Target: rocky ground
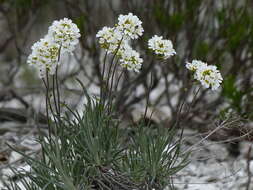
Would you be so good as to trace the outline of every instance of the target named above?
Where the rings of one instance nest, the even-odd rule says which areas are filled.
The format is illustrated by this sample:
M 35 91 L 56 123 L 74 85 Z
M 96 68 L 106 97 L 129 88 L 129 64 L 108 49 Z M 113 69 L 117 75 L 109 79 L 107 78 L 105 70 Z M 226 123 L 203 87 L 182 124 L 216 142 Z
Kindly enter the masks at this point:
M 175 185 L 178 189 L 193 190 L 246 190 L 249 182 L 249 186 L 248 190 L 253 189 L 253 178 L 249 180 L 249 173 L 253 172 L 253 153 L 249 150 L 251 150 L 252 142 L 240 142 L 239 147 L 240 152 L 239 156 L 235 157 L 230 154 L 228 150 L 228 144 L 209 141 L 204 141 L 201 146 L 200 146 L 194 150 L 197 150 L 193 152 L 191 157 L 192 161 L 186 168 L 181 171 L 175 179 Z M 193 131 L 188 131 L 188 133 L 186 136 L 188 141 L 187 146 L 190 144 L 200 140 L 201 139 L 197 137 L 191 138 L 195 135 Z
M 250 142 L 240 142 L 240 153 L 238 157 L 234 157 L 229 154 L 227 147 L 228 145 L 224 143 L 220 143 L 209 141 L 203 141 L 201 144 L 193 148 L 193 152 L 191 156 L 191 163 L 176 176 L 174 182 L 177 189 L 192 190 L 248 190 L 253 189 L 253 183 L 250 181 L 250 189 L 246 188 L 250 179 L 249 178 L 249 173 L 253 172 L 253 153 L 249 151 L 251 144 Z M 16 129 L 18 125 L 17 123 L 7 122 L 9 123 L 2 124 L 0 128 L 1 133 L 0 144 L 1 145 L 0 152 L 0 189 L 3 189 L 2 182 L 6 179 L 6 175 L 13 176 L 12 171 L 8 168 L 9 164 L 19 169 L 29 170 L 29 167 L 23 163 L 23 157 L 19 154 L 11 150 L 3 144 L 8 143 L 14 145 L 19 150 L 25 151 L 28 154 L 37 153 L 41 148 L 35 140 L 36 130 L 37 129 L 25 128 L 25 126 L 21 132 Z M 196 132 L 189 130 L 185 130 L 185 150 L 187 150 L 193 146 L 202 139 L 200 136 L 196 136 Z

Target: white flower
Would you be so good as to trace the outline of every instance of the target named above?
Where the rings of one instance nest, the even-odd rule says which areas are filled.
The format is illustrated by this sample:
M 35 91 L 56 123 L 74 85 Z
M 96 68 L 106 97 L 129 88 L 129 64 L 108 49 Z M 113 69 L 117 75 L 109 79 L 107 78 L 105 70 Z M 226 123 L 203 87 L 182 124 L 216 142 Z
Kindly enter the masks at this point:
M 68 19 L 69 18 L 65 18 L 58 21 L 54 21 L 52 25 L 49 28 L 48 33 L 48 37 L 53 39 L 51 40 L 61 46 L 61 49 L 62 53 L 66 52 L 72 52 L 75 48 L 75 47 L 78 43 L 79 42 L 80 32 L 76 24 L 73 23 L 72 20 Z
M 121 56 L 119 62 L 120 60 L 120 65 L 125 68 L 126 68 L 131 71 L 132 70 L 136 72 L 140 72 L 139 71 L 141 68 L 143 60 L 140 56 L 138 52 L 134 50 L 129 46 L 129 48 L 126 48 L 122 53 L 120 56 Z
M 29 56 L 27 61 L 28 63 L 29 64 L 34 66 L 39 70 L 39 74 L 40 78 L 44 78 L 46 74 L 46 70 L 47 72 L 48 70 L 49 74 L 54 74 L 58 61 L 59 50 L 60 46 L 57 44 L 51 41 L 51 39 L 46 36 L 46 37 L 35 43 L 32 47 L 32 52 Z
M 32 46 L 32 52 L 29 56 L 27 62 L 31 65 L 35 66 L 39 70 L 39 74 L 40 78 L 44 78 L 47 72 L 52 75 L 55 74 L 56 67 L 58 63 L 60 55 L 66 52 L 72 52 L 78 43 L 78 38 L 80 37 L 79 28 L 69 19 L 65 18 L 58 21 L 54 21 L 52 25 L 49 27 L 48 34 L 44 38 L 37 42 Z
M 162 39 L 164 38 L 156 35 L 149 39 L 148 44 L 149 49 L 153 50 L 158 56 L 164 59 L 166 59 L 176 54 L 176 52 L 173 48 L 172 42 L 169 40 Z
M 117 52 L 117 56 L 120 57 L 124 56 L 122 55 L 125 54 L 126 51 L 132 51 L 132 47 L 130 46 L 128 41 L 126 40 L 124 40 L 122 44 L 120 46 Z
M 138 19 L 139 18 L 131 13 L 127 14 L 129 15 L 120 15 L 118 19 L 118 25 L 117 23 L 115 27 L 103 27 L 95 36 L 99 39 L 99 43 L 102 48 L 106 49 L 109 53 L 113 53 L 116 54 L 116 55 L 119 60 L 121 66 L 128 69 L 129 70 L 133 70 L 138 73 L 141 68 L 143 60 L 140 56 L 138 52 L 132 49 L 129 44 L 129 40 L 131 39 L 135 39 L 142 35 L 143 31 L 144 31 L 141 25 L 143 23 Z
M 142 23 L 139 18 L 131 13 L 127 14 L 129 15 L 119 15 L 118 20 L 117 29 L 123 33 L 128 37 L 132 39 L 136 39 L 140 36 L 142 36 L 144 30 L 142 26 Z
M 190 63 L 191 62 L 187 62 L 186 67 L 188 70 L 193 71 L 195 72 L 197 69 L 203 66 L 208 66 L 206 65 L 208 64 L 198 60 L 194 60 Z
M 200 81 L 202 85 L 206 88 L 210 88 L 209 87 L 213 90 L 217 90 L 220 85 L 221 84 L 223 79 L 219 71 L 216 66 L 210 65 L 206 66 L 202 66 L 197 69 L 196 74 L 196 79 Z
M 120 31 L 113 27 L 114 28 L 107 27 L 103 27 L 96 35 L 97 38 L 99 38 L 99 43 L 101 47 L 107 50 L 108 50 L 109 53 L 115 53 L 115 52 L 119 46 L 124 46 L 124 43 L 128 43 L 123 39 L 122 33 Z
M 215 65 L 208 65 L 205 63 L 201 61 L 195 60 L 193 60 L 192 63 L 187 63 L 186 66 L 188 69 L 194 72 L 194 79 L 198 80 L 201 84 L 203 86 L 206 88 L 210 88 L 213 90 L 217 90 L 222 82 L 223 80 L 223 79 L 220 72 Z

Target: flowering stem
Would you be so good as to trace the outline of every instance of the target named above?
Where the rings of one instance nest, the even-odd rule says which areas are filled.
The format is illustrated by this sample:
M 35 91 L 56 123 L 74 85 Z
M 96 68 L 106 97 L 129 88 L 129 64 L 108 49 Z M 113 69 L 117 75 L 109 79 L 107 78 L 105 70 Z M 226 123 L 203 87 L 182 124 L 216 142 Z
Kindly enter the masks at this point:
M 61 113 L 60 106 L 60 94 L 58 80 L 58 65 L 57 63 L 56 68 L 55 76 L 56 84 L 57 95 L 58 105 L 58 118 L 60 122 Z M 59 48 L 58 55 L 58 64 L 60 61 L 60 57 L 61 53 L 62 43 Z
M 110 75 L 113 63 L 113 61 L 115 57 L 116 56 L 113 56 L 112 61 L 110 63 L 109 70 L 107 76 L 106 89 L 106 91 L 109 87 L 109 83 Z
M 48 87 L 45 80 L 42 78 L 42 80 L 45 86 L 46 90 L 46 97 L 45 95 L 46 103 L 46 112 L 47 122 L 49 130 L 49 138 L 51 141 L 51 129 L 49 117 L 49 113 L 48 102 Z
M 123 69 L 120 74 L 118 80 L 117 79 L 114 91 L 117 92 L 118 86 L 121 79 L 125 70 L 126 69 Z
M 55 119 L 54 110 L 53 110 L 50 99 L 49 94 L 48 94 L 47 98 L 48 96 L 48 104 L 51 112 L 54 117 L 54 121 Z M 49 83 L 49 79 L 48 72 L 46 72 L 46 82 L 48 90 L 48 92 L 50 88 Z
M 143 116 L 145 120 L 147 114 L 147 110 L 150 102 L 150 96 L 149 98 L 151 90 L 153 81 L 153 77 L 152 72 L 151 70 L 150 80 L 150 84 L 148 88 L 147 96 L 147 100 L 145 109 L 144 116 Z
M 117 65 L 118 67 L 118 60 L 119 62 L 118 58 L 114 66 L 112 75 L 111 86 L 110 90 L 111 92 L 112 88 L 114 82 L 114 78 L 116 71 Z
M 112 92 L 113 88 L 114 80 L 115 73 L 118 65 L 118 61 L 120 60 L 117 60 L 115 64 L 114 65 L 114 66 L 111 79 L 111 83 L 109 93 L 109 105 L 111 110 L 112 108 L 112 104 L 113 96 L 112 98 L 113 94 Z
M 107 55 L 108 54 L 108 50 L 107 50 L 103 61 L 102 74 L 102 80 L 104 80 L 105 68 Z
M 201 87 L 199 87 L 195 94 L 194 95 L 194 96 L 186 112 L 186 116 L 185 114 L 186 117 L 189 113 L 192 107 L 195 102 L 197 96 L 199 92 Z M 179 117 L 177 125 L 178 127 L 180 123 L 180 118 L 183 105 L 185 103 L 185 99 L 180 109 L 180 110 L 179 114 L 178 119 Z M 184 130 L 184 126 L 183 125 L 180 135 L 180 140 L 182 140 L 182 138 Z
M 195 102 L 197 96 L 201 88 L 200 86 L 194 95 L 193 99 L 189 107 L 188 108 L 187 113 L 189 113 L 192 107 Z
M 102 104 L 103 104 L 105 92 L 104 84 L 104 80 L 105 70 L 106 60 L 108 53 L 108 52 L 107 50 L 103 61 L 102 74 L 102 80 L 100 93 L 100 97 L 102 100 Z
M 48 102 L 49 108 L 54 119 L 54 122 L 56 126 L 58 125 L 57 120 L 58 122 L 58 114 L 57 117 L 54 111 L 51 103 L 49 93 L 47 97 L 48 98 Z M 49 83 L 49 76 L 47 71 L 46 74 L 46 82 L 48 90 L 48 93 L 50 88 Z M 54 134 L 57 134 L 57 130 L 56 131 L 55 129 Z M 53 128 L 56 129 L 58 128 Z M 54 89 L 53 90 L 54 92 Z M 51 132 L 52 134 L 52 131 Z
M 58 115 L 59 119 L 58 117 L 59 121 L 61 116 L 60 103 L 60 93 L 58 81 L 58 64 L 56 67 L 56 75 L 55 73 L 56 81 L 56 85 L 57 93 L 58 107 Z
M 117 48 L 114 54 L 110 63 L 109 69 L 107 77 L 106 88 L 107 90 L 109 87 L 109 81 L 110 77 L 113 64 L 115 58 L 119 49 L 124 37 L 124 35 L 119 43 Z
M 56 79 L 55 75 L 53 75 L 53 93 L 54 103 L 57 114 L 59 113 L 59 110 L 57 104 L 55 91 L 55 87 Z

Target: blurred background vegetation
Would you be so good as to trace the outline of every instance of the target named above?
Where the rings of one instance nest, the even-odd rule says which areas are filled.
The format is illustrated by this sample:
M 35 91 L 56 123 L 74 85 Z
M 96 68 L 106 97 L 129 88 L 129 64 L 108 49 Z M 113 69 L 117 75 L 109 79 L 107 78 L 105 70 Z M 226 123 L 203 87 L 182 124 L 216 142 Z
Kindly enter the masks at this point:
M 43 88 L 41 83 L 33 69 L 27 66 L 26 60 L 31 51 L 30 46 L 45 35 L 48 27 L 55 20 L 65 17 L 71 18 L 78 26 L 81 32 L 80 46 L 75 54 L 70 57 L 65 57 L 62 65 L 60 78 L 67 103 L 74 107 L 80 106 L 83 98 L 81 90 L 74 81 L 75 76 L 80 78 L 86 85 L 90 92 L 96 94 L 101 83 L 101 61 L 104 54 L 99 47 L 95 36 L 98 30 L 105 26 L 112 26 L 119 14 L 135 13 L 142 21 L 145 32 L 142 38 L 133 44 L 141 53 L 144 63 L 139 75 L 125 71 L 125 78 L 120 84 L 120 88 L 114 92 L 119 96 L 115 101 L 117 111 L 127 118 L 133 119 L 132 114 L 137 108 L 141 110 L 145 104 L 145 97 L 150 96 L 150 103 L 149 108 L 156 111 L 159 122 L 163 123 L 166 128 L 170 126 L 176 121 L 173 116 L 177 113 L 181 100 L 187 95 L 186 102 L 190 103 L 197 85 L 193 84 L 190 74 L 185 68 L 185 63 L 194 59 L 199 59 L 215 65 L 220 69 L 224 79 L 223 85 L 217 93 L 202 89 L 193 106 L 191 113 L 185 113 L 183 124 L 193 128 L 209 130 L 209 125 L 213 123 L 217 118 L 226 117 L 229 112 L 249 121 L 253 120 L 253 1 L 247 0 L 187 0 L 183 1 L 175 0 L 129 0 L 125 1 L 111 0 L 0 0 L 0 105 L 1 109 L 0 120 L 17 119 L 23 118 L 23 122 L 27 121 L 29 117 L 36 118 L 35 113 L 44 112 Z M 177 52 L 176 56 L 164 63 L 156 59 L 147 49 L 147 40 L 156 34 L 164 36 L 172 41 Z M 227 134 L 235 135 L 248 128 L 238 130 L 232 130 Z M 148 87 L 150 83 L 150 72 L 153 76 L 153 80 L 150 93 L 148 93 Z M 6 114 L 12 110 L 23 110 Z

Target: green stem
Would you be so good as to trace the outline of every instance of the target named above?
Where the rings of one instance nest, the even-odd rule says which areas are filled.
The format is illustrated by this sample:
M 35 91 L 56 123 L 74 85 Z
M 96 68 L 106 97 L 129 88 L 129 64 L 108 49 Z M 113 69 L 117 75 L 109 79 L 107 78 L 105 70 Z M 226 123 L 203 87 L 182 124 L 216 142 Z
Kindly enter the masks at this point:
M 113 63 L 115 58 L 117 54 L 121 44 L 123 40 L 124 36 L 123 36 L 119 43 L 117 48 L 114 54 L 110 63 L 109 69 L 107 77 L 106 87 L 106 91 L 109 87 L 109 81 L 111 74 Z M 110 95 L 110 92 L 109 93 Z
M 60 93 L 58 79 L 58 63 L 60 62 L 60 58 L 62 45 L 60 45 L 58 53 L 58 61 L 56 67 L 55 77 L 56 83 L 57 97 L 58 103 L 57 101 L 58 105 L 58 117 L 60 123 L 61 117 L 61 111 L 60 106 L 61 108 L 60 103 Z
M 57 126 L 57 119 L 52 106 L 49 95 L 48 96 L 48 104 L 51 112 L 54 119 L 54 122 Z M 50 89 L 49 82 L 49 76 L 47 71 L 46 74 L 46 82 L 48 89 Z
M 109 103 L 108 103 L 110 108 L 109 109 L 109 114 L 112 110 L 111 111 L 112 108 L 113 97 L 113 93 L 112 90 L 113 90 L 114 78 L 116 71 L 116 69 L 118 65 L 118 60 L 117 60 L 114 66 L 112 75 L 111 79 L 111 83 L 109 93 Z
M 107 50 L 103 61 L 102 76 L 101 88 L 100 93 L 100 99 L 102 100 L 102 104 L 104 104 L 105 93 L 104 78 L 105 73 L 106 59 L 108 54 L 108 50 Z
M 144 117 L 145 120 L 147 114 L 147 110 L 150 102 L 150 94 L 152 86 L 153 81 L 153 77 L 152 72 L 151 70 L 150 83 L 150 84 L 148 88 L 147 96 L 147 100 L 145 110 L 143 118 Z
M 192 99 L 191 103 L 188 108 L 186 112 L 185 117 L 188 115 L 192 107 L 195 102 L 197 95 L 199 92 L 201 87 L 200 86 L 194 95 L 193 99 Z M 184 125 L 181 130 L 180 136 L 180 140 L 181 142 L 182 138 L 184 130 Z M 181 110 L 179 114 L 179 118 L 177 126 L 181 125 L 180 124 L 180 119 L 182 108 L 181 109 Z M 186 101 L 182 102 L 185 103 L 185 102 Z
M 42 80 L 45 86 L 46 90 L 46 98 L 45 96 L 46 102 L 46 114 L 48 127 L 49 133 L 49 137 L 51 141 L 51 129 L 49 115 L 48 100 L 48 87 L 45 80 L 42 78 Z
M 123 69 L 120 74 L 118 80 L 117 79 L 114 91 L 117 92 L 118 86 L 121 79 L 125 70 L 126 69 Z
M 57 104 L 56 96 L 55 92 L 55 88 L 56 78 L 54 74 L 53 76 L 53 95 L 54 103 L 57 114 L 59 113 L 59 110 Z
M 61 108 L 60 103 L 60 94 L 59 85 L 58 81 L 59 83 L 58 78 L 58 64 L 56 67 L 56 73 L 55 78 L 56 76 L 55 80 L 56 78 L 56 85 L 57 93 L 58 107 L 58 113 L 59 121 L 61 116 L 61 111 L 60 106 Z

